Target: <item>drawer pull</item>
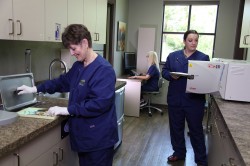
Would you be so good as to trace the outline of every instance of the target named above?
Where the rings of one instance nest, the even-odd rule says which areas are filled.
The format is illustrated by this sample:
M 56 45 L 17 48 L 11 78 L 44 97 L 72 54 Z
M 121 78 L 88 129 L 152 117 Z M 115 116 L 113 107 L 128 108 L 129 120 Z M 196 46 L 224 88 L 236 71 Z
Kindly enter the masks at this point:
M 60 157 L 59 161 L 63 161 L 64 155 L 64 153 L 63 148 L 59 148 Z
M 229 161 L 230 166 L 236 166 L 238 165 L 234 164 L 235 159 L 231 157 L 230 156 Z
M 18 153 L 14 153 L 14 154 L 17 158 L 17 165 L 20 166 L 20 155 Z
M 57 166 L 58 164 L 58 153 L 57 152 L 53 152 L 53 166 Z M 55 160 L 54 161 L 54 159 L 55 159 Z
M 244 37 L 243 44 L 248 45 L 247 40 L 247 39 L 250 35 L 245 35 Z

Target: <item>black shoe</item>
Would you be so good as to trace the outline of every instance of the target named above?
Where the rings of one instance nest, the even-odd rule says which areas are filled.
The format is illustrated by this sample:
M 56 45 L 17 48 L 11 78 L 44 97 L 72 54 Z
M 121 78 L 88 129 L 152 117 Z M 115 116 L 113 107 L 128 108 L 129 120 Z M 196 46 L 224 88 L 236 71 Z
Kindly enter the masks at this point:
M 172 155 L 168 157 L 168 162 L 175 162 L 181 160 L 185 160 L 185 158 L 180 158 L 174 155 Z

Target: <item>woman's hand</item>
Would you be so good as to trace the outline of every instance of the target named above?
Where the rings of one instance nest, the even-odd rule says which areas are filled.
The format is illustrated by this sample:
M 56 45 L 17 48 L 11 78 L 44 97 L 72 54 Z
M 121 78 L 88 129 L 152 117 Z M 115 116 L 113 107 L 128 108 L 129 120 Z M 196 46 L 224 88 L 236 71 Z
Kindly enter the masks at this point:
M 31 87 L 24 85 L 21 86 L 17 88 L 18 93 L 16 94 L 20 95 L 23 94 L 36 93 L 37 91 L 37 90 L 36 86 Z
M 48 109 L 47 114 L 52 116 L 59 115 L 69 115 L 69 113 L 67 109 L 67 107 L 64 107 L 54 106 L 52 107 L 51 107 Z
M 129 76 L 131 77 L 127 77 L 130 79 L 137 79 L 137 76 Z
M 180 76 L 172 75 L 171 76 L 172 78 L 176 80 L 179 79 Z

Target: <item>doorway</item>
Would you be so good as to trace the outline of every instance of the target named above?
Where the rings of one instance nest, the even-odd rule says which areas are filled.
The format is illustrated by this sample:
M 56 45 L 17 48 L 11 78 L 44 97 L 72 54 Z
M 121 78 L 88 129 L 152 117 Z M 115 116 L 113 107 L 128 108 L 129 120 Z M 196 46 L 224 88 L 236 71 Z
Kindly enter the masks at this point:
M 113 67 L 113 61 L 114 57 L 113 59 L 114 51 L 114 45 L 113 47 L 114 43 L 113 38 L 114 38 L 113 33 L 114 35 L 114 4 L 113 4 L 109 2 L 108 1 L 107 12 L 107 19 L 106 36 L 106 43 L 104 47 L 104 57 Z

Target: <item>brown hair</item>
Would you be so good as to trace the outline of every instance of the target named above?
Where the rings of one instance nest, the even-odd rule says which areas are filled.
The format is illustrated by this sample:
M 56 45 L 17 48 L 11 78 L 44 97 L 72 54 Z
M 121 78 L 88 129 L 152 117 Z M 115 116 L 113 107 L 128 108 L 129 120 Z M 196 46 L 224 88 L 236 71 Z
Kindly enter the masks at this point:
M 81 24 L 72 24 L 68 26 L 67 26 L 63 33 L 62 34 L 62 42 L 65 48 L 69 48 L 70 44 L 80 44 L 83 39 L 87 39 L 89 47 L 90 48 L 92 48 L 92 42 L 91 35 L 89 31 L 86 26 L 85 26 Z
M 189 30 L 185 32 L 184 35 L 183 40 L 186 41 L 188 35 L 191 34 L 197 34 L 199 38 L 199 35 L 197 31 L 195 30 Z

